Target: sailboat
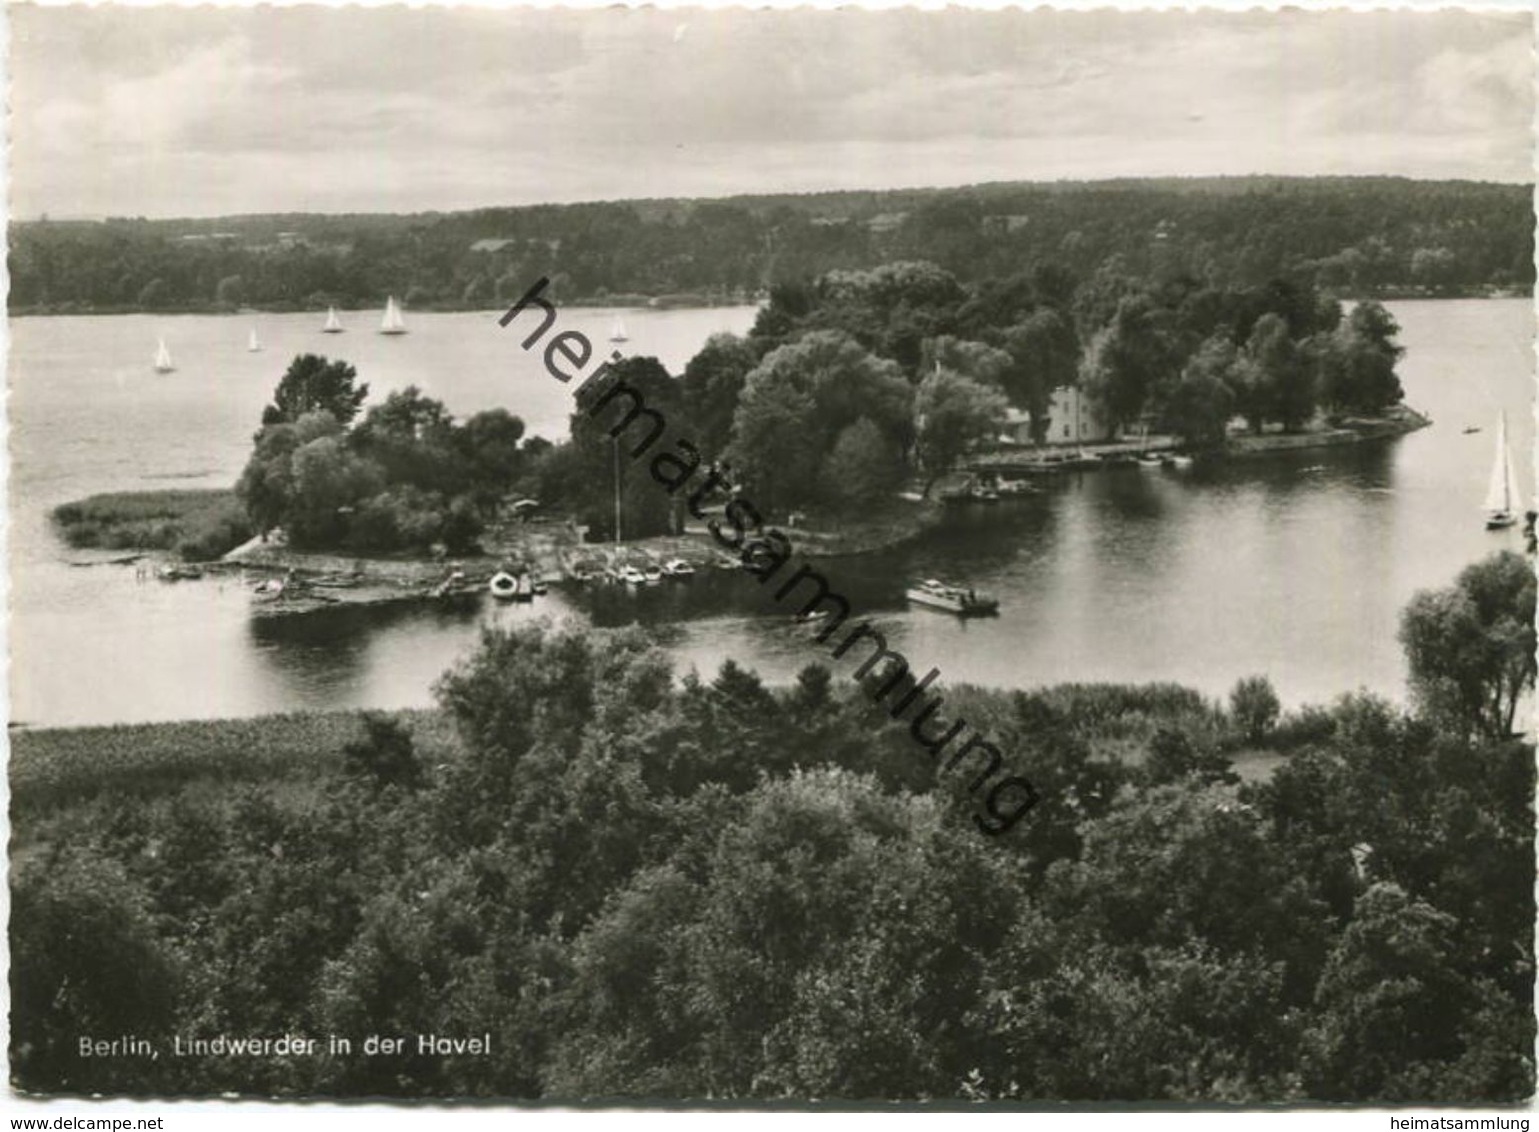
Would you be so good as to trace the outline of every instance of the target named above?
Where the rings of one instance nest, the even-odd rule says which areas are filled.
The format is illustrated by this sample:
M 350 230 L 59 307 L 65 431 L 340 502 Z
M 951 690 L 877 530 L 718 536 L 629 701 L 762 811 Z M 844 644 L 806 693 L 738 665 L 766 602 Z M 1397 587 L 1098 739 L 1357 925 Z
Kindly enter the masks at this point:
M 610 342 L 624 342 L 628 340 L 628 336 L 626 332 L 623 320 L 617 316 L 613 321 L 609 338 Z
M 345 330 L 341 324 L 334 307 L 329 307 L 327 317 L 321 332 L 331 334 L 341 333 Z
M 247 348 L 248 352 L 259 352 L 262 348 L 256 330 L 252 329 L 249 335 Z
M 158 347 L 154 362 L 154 368 L 157 373 L 170 373 L 175 369 L 170 352 L 163 338 L 158 341 Z
M 380 330 L 381 334 L 394 335 L 404 334 L 407 332 L 401 312 L 393 296 L 388 299 Z
M 1499 530 L 1513 526 L 1517 520 L 1517 513 L 1520 508 L 1507 440 L 1504 412 L 1499 419 L 1497 446 L 1484 508 L 1487 513 L 1486 530 Z

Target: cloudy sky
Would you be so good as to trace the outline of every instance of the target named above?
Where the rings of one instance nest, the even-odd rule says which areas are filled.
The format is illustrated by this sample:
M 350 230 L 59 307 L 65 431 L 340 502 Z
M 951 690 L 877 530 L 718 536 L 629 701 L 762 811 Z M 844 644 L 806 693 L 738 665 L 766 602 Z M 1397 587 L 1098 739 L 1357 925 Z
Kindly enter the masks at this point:
M 284 211 L 410 211 L 552 201 L 1167 174 L 1378 174 L 1515 181 L 1531 180 L 1532 18 L 1527 12 L 1217 13 L 614 10 L 67 8 L 12 7 L 12 214 L 181 216 Z

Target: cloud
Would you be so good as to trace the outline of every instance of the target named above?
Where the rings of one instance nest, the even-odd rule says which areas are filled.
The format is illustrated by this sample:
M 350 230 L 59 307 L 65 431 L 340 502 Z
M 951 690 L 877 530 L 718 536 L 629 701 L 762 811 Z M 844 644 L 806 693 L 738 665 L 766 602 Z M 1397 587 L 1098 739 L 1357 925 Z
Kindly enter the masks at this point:
M 676 12 L 641 9 L 336 8 L 20 9 L 13 14 L 13 204 L 19 213 L 209 214 L 226 211 L 425 209 L 536 201 L 1132 175 L 1354 172 L 1518 180 L 1530 177 L 1530 14 L 1285 12 L 829 11 L 692 10 L 685 24 Z

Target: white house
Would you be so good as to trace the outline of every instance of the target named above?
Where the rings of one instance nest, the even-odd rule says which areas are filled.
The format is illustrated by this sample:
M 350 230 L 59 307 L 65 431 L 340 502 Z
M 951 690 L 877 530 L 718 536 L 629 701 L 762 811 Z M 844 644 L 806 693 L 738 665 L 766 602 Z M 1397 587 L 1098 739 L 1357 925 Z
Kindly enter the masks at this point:
M 1113 438 L 1114 431 L 1103 418 L 1091 398 L 1077 386 L 1065 385 L 1052 390 L 1048 413 L 1049 421 L 1046 442 L 1052 444 L 1075 444 L 1106 441 Z
M 1045 443 L 1074 445 L 1114 440 L 1114 430 L 1107 425 L 1091 398 L 1076 386 L 1059 386 L 1053 390 L 1050 398 Z M 1013 406 L 1008 409 L 999 437 L 1001 443 L 1013 445 L 1029 445 L 1033 443 L 1031 413 Z

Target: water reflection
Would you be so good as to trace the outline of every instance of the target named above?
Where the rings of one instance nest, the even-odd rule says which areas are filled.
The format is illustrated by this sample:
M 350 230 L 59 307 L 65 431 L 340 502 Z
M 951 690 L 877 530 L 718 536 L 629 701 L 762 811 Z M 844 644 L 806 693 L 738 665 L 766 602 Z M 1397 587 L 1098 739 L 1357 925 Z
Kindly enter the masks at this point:
M 1418 588 L 1444 585 L 1465 565 L 1500 547 L 1520 547 L 1520 532 L 1484 532 L 1478 510 L 1491 458 L 1493 432 L 1463 434 L 1465 424 L 1489 424 L 1505 409 L 1518 446 L 1531 436 L 1527 303 L 1395 303 L 1408 351 L 1402 371 L 1409 401 L 1444 423 L 1394 442 L 1298 452 L 1185 470 L 1110 468 L 1043 480 L 1040 493 L 954 509 L 941 527 L 888 554 L 820 560 L 815 567 L 917 665 L 941 667 L 945 679 L 1014 688 L 1070 680 L 1175 680 L 1219 696 L 1242 674 L 1268 673 L 1287 702 L 1323 701 L 1360 685 L 1398 697 L 1404 674 L 1396 632 L 1399 611 Z M 480 627 L 545 618 L 601 625 L 677 626 L 669 645 L 681 668 L 712 673 L 728 658 L 781 681 L 829 653 L 794 616 L 810 586 L 781 602 L 774 597 L 801 557 L 765 586 L 744 572 L 706 569 L 687 582 L 556 590 L 528 605 L 500 605 L 480 596 L 449 604 L 330 610 L 293 618 L 255 619 L 238 583 L 135 584 L 131 569 L 71 570 L 45 522 L 49 504 L 99 490 L 166 485 L 152 477 L 215 470 L 189 484 L 228 484 L 243 461 L 254 417 L 271 388 L 270 362 L 232 354 L 229 380 L 148 382 L 136 373 L 123 395 L 94 396 L 113 379 L 105 358 L 134 326 L 114 319 L 20 320 L 14 357 L 12 694 L 17 718 L 47 724 L 244 715 L 309 707 L 396 707 L 428 704 L 433 680 L 474 647 Z M 511 388 L 504 341 L 465 316 L 424 317 L 409 356 L 371 340 L 359 369 L 383 390 L 431 377 L 457 412 L 502 403 Z M 902 591 L 910 580 L 933 576 L 972 585 L 1001 599 L 999 617 L 969 621 L 907 604 Z M 564 422 L 569 394 L 531 376 L 529 388 L 550 401 L 512 406 L 530 419 Z M 714 325 L 698 320 L 680 328 L 669 350 L 685 359 Z M 216 320 L 188 320 L 206 336 L 210 357 L 225 337 Z M 309 343 L 313 324 L 292 328 Z

